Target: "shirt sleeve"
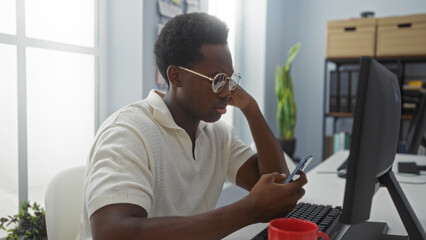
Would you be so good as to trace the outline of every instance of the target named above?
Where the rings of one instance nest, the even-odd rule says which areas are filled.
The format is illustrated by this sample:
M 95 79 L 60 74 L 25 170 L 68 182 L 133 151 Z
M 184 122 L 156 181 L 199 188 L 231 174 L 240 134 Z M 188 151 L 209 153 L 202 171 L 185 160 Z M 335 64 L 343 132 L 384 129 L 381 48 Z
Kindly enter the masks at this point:
M 89 170 L 87 174 L 86 191 L 85 198 L 89 216 L 99 209 L 110 204 L 127 203 L 137 205 L 145 209 L 148 214 L 153 201 L 154 172 L 152 164 L 150 164 L 148 159 L 143 136 L 131 126 L 124 124 L 114 124 L 101 133 L 96 142 L 90 160 Z

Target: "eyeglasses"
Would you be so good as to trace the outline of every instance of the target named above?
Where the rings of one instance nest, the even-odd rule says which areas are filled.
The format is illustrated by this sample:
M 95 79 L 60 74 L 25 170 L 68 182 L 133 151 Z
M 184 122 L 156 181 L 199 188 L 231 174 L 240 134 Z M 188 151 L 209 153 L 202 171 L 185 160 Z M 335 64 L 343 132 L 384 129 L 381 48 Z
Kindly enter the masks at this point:
M 234 73 L 230 76 L 229 77 L 224 73 L 219 73 L 213 78 L 212 78 L 186 68 L 178 66 L 178 68 L 179 68 L 194 74 L 205 78 L 212 82 L 212 86 L 213 92 L 217 93 L 223 89 L 226 83 L 226 80 L 229 80 L 229 90 L 234 90 L 237 86 L 239 82 L 241 79 L 241 75 L 238 73 Z

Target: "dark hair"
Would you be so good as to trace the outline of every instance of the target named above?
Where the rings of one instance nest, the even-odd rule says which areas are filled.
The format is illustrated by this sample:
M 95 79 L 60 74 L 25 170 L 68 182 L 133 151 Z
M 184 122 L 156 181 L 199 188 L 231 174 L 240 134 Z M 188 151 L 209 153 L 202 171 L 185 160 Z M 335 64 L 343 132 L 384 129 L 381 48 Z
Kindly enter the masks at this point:
M 228 29 L 225 23 L 214 16 L 209 15 L 205 13 L 190 13 L 176 16 L 167 22 L 161 31 L 156 41 L 154 51 L 155 54 L 157 67 L 169 86 L 169 81 L 167 77 L 167 68 L 171 65 L 189 67 L 203 60 L 201 50 L 202 44 L 227 44 Z

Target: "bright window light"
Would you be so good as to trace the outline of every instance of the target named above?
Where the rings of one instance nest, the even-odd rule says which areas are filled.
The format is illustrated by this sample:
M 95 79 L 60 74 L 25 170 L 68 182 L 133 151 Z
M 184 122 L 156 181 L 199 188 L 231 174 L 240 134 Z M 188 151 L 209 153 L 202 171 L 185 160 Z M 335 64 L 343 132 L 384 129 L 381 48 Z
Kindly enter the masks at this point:
M 94 1 L 84 0 L 36 0 L 38 1 L 28 0 L 25 3 L 26 19 L 26 33 L 27 37 L 59 42 L 83 46 L 93 47 L 95 34 L 94 33 L 95 20 L 94 13 Z
M 16 34 L 16 1 L 14 0 L 0 0 L 0 33 L 11 34 Z
M 45 190 L 48 182 L 59 170 L 85 164 L 94 134 L 95 89 L 94 78 L 94 56 L 84 54 L 34 48 L 27 48 L 27 100 L 28 140 L 29 198 L 33 201 L 43 203 Z
M 0 44 L 0 117 L 0 201 L 0 217 L 5 217 L 9 215 L 13 215 L 17 213 L 18 205 L 18 130 L 17 87 L 17 67 L 16 46 L 4 44 Z M 0 238 L 6 236 L 2 234 L 2 230 L 0 230 Z

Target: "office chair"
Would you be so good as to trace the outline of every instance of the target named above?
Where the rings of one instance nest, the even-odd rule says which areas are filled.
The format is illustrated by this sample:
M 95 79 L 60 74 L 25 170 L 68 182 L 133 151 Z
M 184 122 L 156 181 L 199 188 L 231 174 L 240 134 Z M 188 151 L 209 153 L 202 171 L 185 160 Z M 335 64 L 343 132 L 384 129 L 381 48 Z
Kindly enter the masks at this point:
M 79 231 L 80 215 L 82 210 L 83 200 L 83 188 L 85 168 L 84 166 L 79 166 L 64 170 L 55 175 L 50 181 L 46 189 L 45 202 L 45 208 L 47 232 L 49 240 L 75 240 Z

